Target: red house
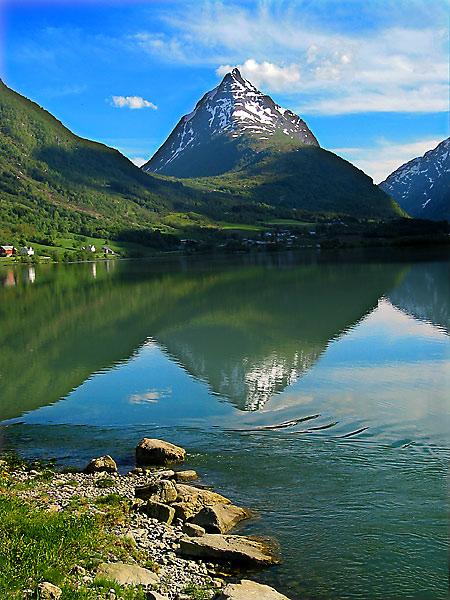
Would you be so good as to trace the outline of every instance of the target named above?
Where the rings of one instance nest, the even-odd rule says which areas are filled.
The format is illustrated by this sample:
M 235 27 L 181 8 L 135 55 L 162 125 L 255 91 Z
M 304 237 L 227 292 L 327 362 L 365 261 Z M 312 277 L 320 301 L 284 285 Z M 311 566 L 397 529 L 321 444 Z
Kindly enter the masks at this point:
M 6 245 L 1 245 L 0 248 L 0 256 L 6 257 L 11 256 L 17 254 L 17 250 L 14 246 Z

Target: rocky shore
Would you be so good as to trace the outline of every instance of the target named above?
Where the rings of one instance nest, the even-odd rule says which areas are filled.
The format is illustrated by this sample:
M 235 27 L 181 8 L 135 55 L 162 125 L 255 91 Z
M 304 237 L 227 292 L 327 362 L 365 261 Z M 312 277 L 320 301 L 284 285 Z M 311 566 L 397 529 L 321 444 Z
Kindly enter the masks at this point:
M 75 590 L 91 587 L 94 591 L 97 581 L 110 581 L 115 583 L 106 593 L 96 592 L 96 599 L 134 598 L 132 590 L 138 588 L 146 600 L 188 600 L 192 599 L 243 600 L 289 600 L 272 588 L 245 579 L 239 581 L 236 574 L 280 563 L 279 552 L 274 543 L 257 538 L 228 534 L 236 524 L 252 516 L 248 510 L 234 505 L 230 500 L 198 482 L 196 472 L 179 467 L 186 457 L 185 450 L 164 441 L 145 438 L 136 447 L 136 468 L 125 475 L 118 474 L 114 459 L 108 455 L 91 460 L 83 472 L 44 472 L 38 468 L 12 470 L 8 475 L 15 484 L 10 493 L 39 510 L 51 513 L 79 511 L 89 515 L 107 515 L 106 504 L 114 500 L 124 502 L 127 508 L 122 517 L 111 522 L 107 534 L 120 539 L 128 550 L 125 557 L 110 552 L 94 565 L 73 565 L 68 576 Z M 37 587 L 23 590 L 23 597 L 59 600 L 63 591 L 50 582 L 35 582 Z

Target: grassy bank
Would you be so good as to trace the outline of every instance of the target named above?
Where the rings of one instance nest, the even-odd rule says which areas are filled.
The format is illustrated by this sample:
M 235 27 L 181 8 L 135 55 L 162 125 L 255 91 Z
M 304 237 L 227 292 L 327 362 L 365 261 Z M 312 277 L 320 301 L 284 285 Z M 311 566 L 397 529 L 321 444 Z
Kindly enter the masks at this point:
M 131 527 L 137 527 L 131 499 L 114 491 L 121 482 L 131 478 L 122 476 L 110 477 L 102 473 L 94 477 L 58 472 L 53 466 L 40 463 L 26 464 L 15 457 L 7 456 L 1 461 L 0 484 L 0 600 L 29 598 L 40 599 L 39 584 L 48 582 L 59 587 L 61 592 L 60 600 L 145 600 L 148 589 L 140 585 L 119 585 L 114 581 L 96 576 L 99 564 L 121 562 L 142 567 L 156 573 L 160 573 L 160 567 L 151 557 L 152 548 L 142 549 L 133 538 L 123 534 Z M 187 597 L 200 600 L 211 597 L 210 586 L 195 582 L 185 585 L 183 592 Z M 65 506 L 54 504 L 60 490 L 73 488 L 65 497 L 70 499 Z M 83 493 L 83 486 L 91 485 L 97 490 L 93 497 Z M 170 577 L 161 578 L 162 583 L 170 592 Z M 80 482 L 80 478 L 86 477 L 86 483 Z

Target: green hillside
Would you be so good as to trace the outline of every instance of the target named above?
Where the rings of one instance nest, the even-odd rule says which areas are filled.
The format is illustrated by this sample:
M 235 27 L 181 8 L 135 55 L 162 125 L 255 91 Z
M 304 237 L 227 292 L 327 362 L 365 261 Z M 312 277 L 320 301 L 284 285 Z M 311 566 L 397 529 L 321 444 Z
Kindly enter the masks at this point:
M 181 183 L 170 182 L 145 174 L 115 149 L 76 136 L 50 114 L 36 104 L 11 90 L 0 81 L 0 235 L 4 240 L 20 238 L 37 241 L 51 239 L 59 233 L 69 232 L 98 237 L 115 237 L 119 234 L 124 236 L 131 230 L 160 227 L 171 230 L 163 225 L 165 218 L 173 212 L 190 206 L 192 191 L 185 189 Z
M 217 176 L 191 178 L 185 181 L 190 185 L 206 191 L 220 190 L 224 196 L 238 198 L 240 203 L 254 203 L 270 205 L 279 209 L 294 209 L 312 212 L 329 212 L 349 215 L 362 219 L 385 220 L 406 216 L 395 200 L 379 189 L 367 175 L 342 158 L 317 146 L 303 144 L 290 139 L 281 134 L 272 136 L 271 141 L 263 142 L 244 136 L 223 146 L 229 160 L 235 159 L 234 167 L 227 172 Z M 211 156 L 210 161 L 219 164 L 226 164 L 226 157 L 221 157 L 219 151 L 220 143 L 216 140 L 212 140 L 211 145 L 217 145 L 217 152 L 212 152 L 213 148 L 208 148 L 204 151 Z M 233 152 L 228 152 L 228 145 L 232 147 Z
M 347 162 L 319 148 L 296 143 L 284 136 L 274 137 L 268 145 L 243 137 L 221 148 L 204 148 L 199 151 L 210 155 L 212 160 L 235 167 L 223 175 L 190 180 L 145 173 L 114 149 L 76 136 L 44 109 L 10 89 L 0 79 L 0 243 L 57 245 L 63 248 L 79 237 L 120 240 L 160 248 L 175 248 L 178 238 L 158 232 L 188 237 L 215 236 L 223 221 L 259 224 L 275 219 L 305 218 L 311 221 L 318 212 L 328 215 L 346 214 L 365 219 L 389 219 L 402 213 L 398 205 L 372 183 L 370 179 Z

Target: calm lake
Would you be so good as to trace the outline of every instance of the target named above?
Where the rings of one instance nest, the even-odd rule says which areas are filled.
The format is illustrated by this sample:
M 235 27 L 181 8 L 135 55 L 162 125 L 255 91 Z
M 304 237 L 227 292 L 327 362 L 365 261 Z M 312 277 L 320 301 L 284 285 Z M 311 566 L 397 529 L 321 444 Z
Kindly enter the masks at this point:
M 281 545 L 284 563 L 254 576 L 293 598 L 339 599 L 446 598 L 448 593 L 448 477 L 450 409 L 450 318 L 449 255 L 389 251 L 327 253 L 322 251 L 204 258 L 187 257 L 77 264 L 0 267 L 0 429 L 2 450 L 14 450 L 29 457 L 56 457 L 61 465 L 84 466 L 91 457 L 111 453 L 123 473 L 134 465 L 134 447 L 143 436 L 166 439 L 189 450 L 187 463 L 220 493 L 259 514 L 238 532 L 275 537 Z

